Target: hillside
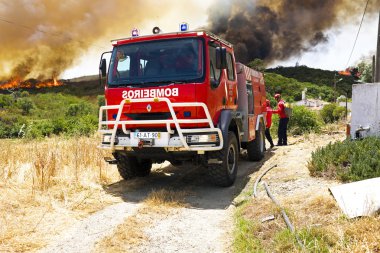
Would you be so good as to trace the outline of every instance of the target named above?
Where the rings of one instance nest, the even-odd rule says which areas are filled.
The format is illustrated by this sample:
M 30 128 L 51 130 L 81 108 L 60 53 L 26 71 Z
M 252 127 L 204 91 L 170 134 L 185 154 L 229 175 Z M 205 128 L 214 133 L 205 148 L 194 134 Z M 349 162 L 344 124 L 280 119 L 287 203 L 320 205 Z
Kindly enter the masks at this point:
M 293 101 L 298 101 L 302 99 L 302 91 L 307 87 L 307 97 L 312 98 L 320 98 L 326 101 L 332 101 L 334 97 L 334 88 L 324 85 L 318 85 L 314 83 L 307 81 L 303 82 L 298 80 L 294 78 L 288 78 L 276 73 L 266 72 L 265 75 L 266 88 L 267 92 L 267 97 L 272 100 L 275 93 L 281 93 L 286 100 L 290 102 Z
M 308 82 L 316 84 L 320 86 L 330 87 L 333 88 L 334 86 L 334 80 L 337 81 L 342 77 L 342 81 L 336 83 L 336 85 L 338 96 L 342 94 L 346 95 L 347 92 L 350 98 L 352 93 L 352 85 L 354 81 L 353 77 L 347 76 L 341 76 L 337 74 L 337 71 L 333 71 L 318 69 L 310 68 L 306 66 L 286 67 L 278 66 L 280 67 L 266 69 L 265 73 L 275 73 L 285 77 L 292 78 L 298 81 L 303 82 Z
M 99 85 L 98 81 L 94 79 L 90 79 L 77 82 L 65 80 L 61 86 L 41 88 L 30 88 L 6 90 L 1 90 L 0 97 L 0 138 L 11 138 L 23 136 L 33 138 L 45 136 L 64 134 L 75 135 L 88 135 L 95 131 L 97 125 L 98 103 L 103 101 L 97 97 L 104 93 L 104 87 Z

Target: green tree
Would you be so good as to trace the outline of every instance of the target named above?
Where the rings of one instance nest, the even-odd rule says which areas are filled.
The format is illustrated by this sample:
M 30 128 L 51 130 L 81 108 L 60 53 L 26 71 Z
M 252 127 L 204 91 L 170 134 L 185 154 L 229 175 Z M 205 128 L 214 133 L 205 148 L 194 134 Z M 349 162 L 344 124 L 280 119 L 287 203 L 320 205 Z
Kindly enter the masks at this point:
M 255 70 L 263 72 L 265 70 L 266 66 L 265 62 L 261 59 L 255 58 L 257 59 L 255 59 L 247 64 L 250 68 L 255 69 Z
M 360 61 L 357 66 L 360 73 L 361 73 L 361 78 L 360 76 L 361 81 L 365 82 L 366 83 L 372 83 L 373 78 L 372 73 L 372 63 L 369 61 L 365 59 L 364 59 Z

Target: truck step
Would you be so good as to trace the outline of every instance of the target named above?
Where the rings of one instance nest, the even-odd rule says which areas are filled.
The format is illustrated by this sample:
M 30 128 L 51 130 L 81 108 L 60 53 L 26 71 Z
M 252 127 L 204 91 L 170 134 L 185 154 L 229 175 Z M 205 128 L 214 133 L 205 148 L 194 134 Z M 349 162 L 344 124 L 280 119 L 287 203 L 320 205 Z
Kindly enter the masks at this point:
M 117 160 L 110 157 L 104 157 L 105 162 L 106 162 L 110 164 L 117 164 Z

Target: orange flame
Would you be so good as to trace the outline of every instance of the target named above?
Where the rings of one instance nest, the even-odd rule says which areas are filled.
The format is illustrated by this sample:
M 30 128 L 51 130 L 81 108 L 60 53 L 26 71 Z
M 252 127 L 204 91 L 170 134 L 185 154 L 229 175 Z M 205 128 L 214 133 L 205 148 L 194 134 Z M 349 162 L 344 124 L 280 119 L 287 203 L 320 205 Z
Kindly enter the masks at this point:
M 12 78 L 10 81 L 3 83 L 0 82 L 0 90 L 19 88 L 29 89 L 34 88 L 40 89 L 38 88 L 53 87 L 60 86 L 64 84 L 64 83 L 60 81 L 55 78 L 52 80 L 38 81 L 40 80 L 30 79 L 24 82 L 21 78 L 15 77 L 17 78 Z
M 347 70 L 342 71 L 338 71 L 338 74 L 341 75 L 347 76 L 351 76 L 351 72 L 346 69 Z

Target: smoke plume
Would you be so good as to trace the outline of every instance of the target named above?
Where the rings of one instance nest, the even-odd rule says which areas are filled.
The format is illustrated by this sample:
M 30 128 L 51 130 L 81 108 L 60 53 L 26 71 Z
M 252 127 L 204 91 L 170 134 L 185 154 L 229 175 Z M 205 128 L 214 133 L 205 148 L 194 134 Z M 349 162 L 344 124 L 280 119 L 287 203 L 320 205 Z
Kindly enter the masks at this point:
M 264 59 L 268 63 L 274 60 L 285 60 L 292 56 L 296 56 L 313 49 L 318 44 L 327 42 L 329 38 L 326 33 L 328 29 L 340 26 L 347 23 L 353 23 L 358 21 L 363 13 L 366 1 L 338 0 L 232 0 L 230 1 L 224 1 L 210 8 L 208 29 L 217 34 L 222 36 L 235 45 L 235 51 L 237 59 L 242 62 L 246 63 L 256 58 Z M 377 14 L 380 9 L 380 0 L 371 0 L 367 8 L 367 14 Z
M 131 29 L 136 26 L 142 26 L 147 22 L 158 20 L 162 17 L 174 13 L 180 17 L 188 16 L 186 8 L 179 9 L 177 5 L 168 0 L 159 1 L 149 0 L 126 0 L 83 0 L 79 1 L 37 0 L 30 1 L 20 0 L 0 0 L 0 80 L 15 78 L 25 79 L 29 78 L 48 79 L 59 76 L 64 70 L 75 65 L 77 59 L 85 53 L 89 48 L 98 47 L 100 52 L 108 51 L 110 47 L 97 46 L 107 43 L 112 39 L 129 36 Z M 199 12 L 200 6 L 188 1 L 187 7 Z

